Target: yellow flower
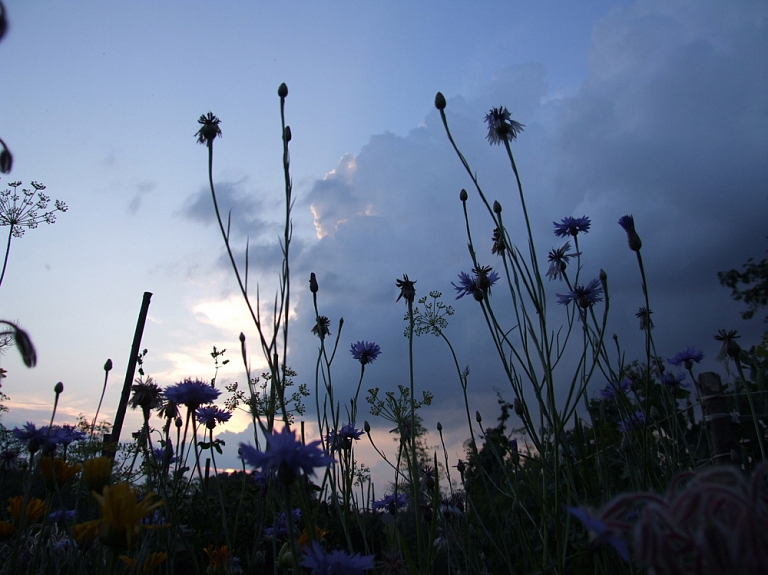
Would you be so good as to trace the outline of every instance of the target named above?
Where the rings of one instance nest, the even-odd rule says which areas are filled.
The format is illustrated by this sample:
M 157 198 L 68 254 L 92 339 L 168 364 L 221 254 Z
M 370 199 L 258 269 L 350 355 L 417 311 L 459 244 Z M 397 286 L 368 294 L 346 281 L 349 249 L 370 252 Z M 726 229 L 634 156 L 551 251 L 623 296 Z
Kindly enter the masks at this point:
M 227 545 L 219 546 L 212 546 L 204 548 L 204 552 L 209 556 L 209 564 L 206 571 L 207 575 L 216 575 L 228 573 L 231 561 Z
M 112 547 L 124 549 L 130 548 L 133 539 L 138 536 L 142 527 L 148 527 L 141 524 L 141 519 L 157 508 L 164 504 L 163 500 L 152 503 L 155 496 L 154 492 L 150 492 L 145 498 L 138 502 L 137 492 L 127 483 L 120 483 L 116 485 L 105 487 L 102 494 L 93 493 L 101 508 L 102 518 L 99 525 L 99 537 L 102 543 Z
M 39 466 L 43 476 L 46 488 L 54 492 L 58 486 L 60 488 L 82 468 L 79 464 L 71 465 L 61 459 L 57 458 L 53 459 L 53 464 L 50 457 L 45 456 L 40 458 Z
M 302 548 L 307 545 L 312 541 L 306 528 L 304 528 L 298 541 L 299 546 Z M 327 534 L 328 536 L 329 531 L 321 529 L 318 527 L 316 527 L 316 540 L 321 541 Z
M 15 534 L 17 530 L 15 526 L 11 522 L 5 521 L 0 521 L 0 541 L 5 541 L 12 538 Z
M 108 457 L 103 456 L 89 459 L 84 462 L 83 469 L 83 477 L 89 491 L 95 491 L 98 495 L 102 493 L 104 487 L 109 484 L 112 465 L 112 460 Z
M 27 522 L 33 522 L 39 518 L 44 513 L 46 509 L 44 502 L 38 498 L 31 498 L 28 502 L 26 506 L 25 514 Z M 20 520 L 24 496 L 18 496 L 8 499 L 9 504 L 7 508 L 8 511 L 17 524 Z
M 99 520 L 92 520 L 90 521 L 77 524 L 72 527 L 73 533 L 73 537 L 80 548 L 85 549 L 89 547 L 95 540 L 98 534 Z
M 142 573 L 146 574 L 150 574 L 156 571 L 167 559 L 167 554 L 164 552 L 153 552 L 148 555 L 142 564 Z M 124 555 L 120 555 L 120 559 L 127 565 L 130 570 L 134 569 L 138 560 Z

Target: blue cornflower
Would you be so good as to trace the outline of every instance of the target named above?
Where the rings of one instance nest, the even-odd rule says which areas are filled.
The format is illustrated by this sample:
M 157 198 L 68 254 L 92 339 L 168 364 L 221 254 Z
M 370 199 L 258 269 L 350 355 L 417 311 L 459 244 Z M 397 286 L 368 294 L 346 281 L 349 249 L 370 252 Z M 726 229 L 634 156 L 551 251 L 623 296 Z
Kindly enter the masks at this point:
M 287 536 L 289 532 L 285 513 L 282 511 L 272 526 L 264 529 L 264 536 L 268 538 L 275 537 L 280 537 Z M 292 521 L 295 526 L 301 519 L 301 508 L 295 508 L 292 512 Z
M 68 424 L 61 425 L 63 426 L 53 428 L 51 433 L 50 440 L 52 443 L 64 445 L 66 446 L 75 441 L 79 441 L 84 440 L 87 436 L 87 434 L 78 430 L 75 426 Z M 47 429 L 47 427 L 42 429 Z
M 393 513 L 395 509 L 407 505 L 408 499 L 405 493 L 399 492 L 396 499 L 394 494 L 389 494 L 379 500 L 373 501 L 371 505 L 372 510 L 386 509 Z
M 645 417 L 643 411 L 637 410 L 634 414 L 629 417 L 623 419 L 617 424 L 618 430 L 622 433 L 627 433 L 633 428 L 637 426 L 643 425 L 645 421 Z
M 355 428 L 354 423 L 347 423 L 338 432 L 331 430 L 327 436 L 327 440 L 330 446 L 331 451 L 342 449 L 346 450 L 350 448 L 353 440 L 359 440 L 363 434 L 363 431 Z
M 625 562 L 629 562 L 629 550 L 626 541 L 620 536 L 620 532 L 617 532 L 611 529 L 598 519 L 594 518 L 588 510 L 584 508 L 566 507 L 567 511 L 576 517 L 595 537 L 597 541 L 608 543 L 616 550 L 619 555 Z
M 359 341 L 351 345 L 350 351 L 354 359 L 359 360 L 363 366 L 374 361 L 381 353 L 380 346 L 373 342 Z
M 616 395 L 620 388 L 625 393 L 629 390 L 631 386 L 631 382 L 628 380 L 623 380 L 620 384 L 615 382 L 611 382 L 604 388 L 599 392 L 600 396 L 604 399 L 608 401 L 612 401 L 616 396 Z
M 702 351 L 690 346 L 677 354 L 668 360 L 670 364 L 677 367 L 683 364 L 687 370 L 692 369 L 692 364 L 701 362 L 705 356 Z
M 198 422 L 210 429 L 214 429 L 217 423 L 225 423 L 231 418 L 232 414 L 229 412 L 221 409 L 217 406 L 213 405 L 214 406 L 207 406 L 198 408 L 195 412 Z
M 479 266 L 472 269 L 474 276 L 463 272 L 459 272 L 459 286 L 451 282 L 457 293 L 456 299 L 460 299 L 466 295 L 472 295 L 476 301 L 481 301 L 485 298 L 486 294 L 490 294 L 491 288 L 499 279 L 498 273 L 492 270 L 491 266 Z
M 269 471 L 275 473 L 281 482 L 286 485 L 292 485 L 301 470 L 307 475 L 313 475 L 315 467 L 327 467 L 334 462 L 333 458 L 325 454 L 319 446 L 321 441 L 317 440 L 305 445 L 296 439 L 295 431 L 289 430 L 287 426 L 280 432 L 273 431 L 267 438 L 267 450 L 262 452 L 247 444 L 240 442 L 239 457 L 253 468 L 260 468 L 265 472 Z
M 185 405 L 191 410 L 195 410 L 201 405 L 210 403 L 216 400 L 220 394 L 220 390 L 214 388 L 208 383 L 199 380 L 185 379 L 184 381 L 167 387 L 164 392 L 166 398 L 177 405 Z
M 54 523 L 60 521 L 65 521 L 70 522 L 74 520 L 77 514 L 75 509 L 68 510 L 60 509 L 49 514 L 49 521 Z
M 634 220 L 632 215 L 626 215 L 619 218 L 618 224 L 626 231 L 629 246 L 632 251 L 639 251 L 642 246 L 642 242 L 635 229 Z
M 157 464 L 162 467 L 166 467 L 175 462 L 176 459 L 170 438 L 165 447 L 158 447 L 153 449 L 153 455 Z
M 15 427 L 13 432 L 14 437 L 19 441 L 24 442 L 30 452 L 33 453 L 37 452 L 40 448 L 46 445 L 47 439 L 47 426 L 38 430 L 33 422 L 27 422 L 22 428 Z
M 571 257 L 581 255 L 578 253 L 569 253 L 571 246 L 570 242 L 566 242 L 561 248 L 554 248 L 549 251 L 548 260 L 550 262 L 550 266 L 546 274 L 550 280 L 554 280 L 562 278 Z
M 603 289 L 599 280 L 596 277 L 585 286 L 576 286 L 573 291 L 566 294 L 557 294 L 559 304 L 566 305 L 574 301 L 577 305 L 583 309 L 587 309 L 596 303 L 602 301 Z
M 563 218 L 560 223 L 552 222 L 555 227 L 554 232 L 556 236 L 561 237 L 571 236 L 576 237 L 578 233 L 587 233 L 591 226 L 591 222 L 590 218 L 586 216 L 579 217 L 581 218 L 567 217 Z
M 362 575 L 365 570 L 374 569 L 374 555 L 365 556 L 358 554 L 350 555 L 341 550 L 326 552 L 322 545 L 317 541 L 313 541 L 303 548 L 303 554 L 301 565 L 310 569 L 312 575 Z
M 497 108 L 492 108 L 485 118 L 488 129 L 487 139 L 491 145 L 502 143 L 504 141 L 515 140 L 518 134 L 523 131 L 524 125 L 511 119 L 511 115 L 507 108 L 502 106 Z
M 665 372 L 661 379 L 662 383 L 670 387 L 674 388 L 682 384 L 685 379 L 685 373 L 679 372 L 675 374 L 671 372 Z M 688 386 L 682 385 L 686 387 Z

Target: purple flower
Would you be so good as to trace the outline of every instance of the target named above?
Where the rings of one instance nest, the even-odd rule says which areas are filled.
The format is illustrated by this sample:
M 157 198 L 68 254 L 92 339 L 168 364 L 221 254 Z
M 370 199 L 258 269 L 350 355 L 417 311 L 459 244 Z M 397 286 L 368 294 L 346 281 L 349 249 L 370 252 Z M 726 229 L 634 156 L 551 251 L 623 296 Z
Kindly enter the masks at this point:
M 585 286 L 576 286 L 573 291 L 566 294 L 557 294 L 559 304 L 566 305 L 574 301 L 577 305 L 583 309 L 587 309 L 596 303 L 602 301 L 603 289 L 599 280 L 596 278 L 591 281 Z
M 642 242 L 635 229 L 634 220 L 632 215 L 626 215 L 619 218 L 618 224 L 626 231 L 628 242 L 630 249 L 637 252 L 642 248 Z
M 408 501 L 407 497 L 403 492 L 399 492 L 396 499 L 394 494 L 387 494 L 384 498 L 372 502 L 371 506 L 372 510 L 387 509 L 392 513 L 394 513 L 395 509 L 407 505 Z
M 677 354 L 668 360 L 670 364 L 677 367 L 682 364 L 688 370 L 692 369 L 692 363 L 698 363 L 702 361 L 704 357 L 704 355 L 702 351 L 690 346 Z
M 490 294 L 491 287 L 498 281 L 499 277 L 498 273 L 493 271 L 491 267 L 487 266 L 482 267 L 478 266 L 472 270 L 474 276 L 461 271 L 459 274 L 459 286 L 451 282 L 457 293 L 456 299 L 460 299 L 466 295 L 472 295 L 477 301 L 481 301 L 485 298 L 486 294 Z
M 602 389 L 599 393 L 602 398 L 607 401 L 612 401 L 616 397 L 616 393 L 621 389 L 625 393 L 630 389 L 631 385 L 630 380 L 625 380 L 619 384 L 620 383 L 615 382 L 610 382 L 606 387 Z
M 511 119 L 510 112 L 504 106 L 496 108 L 492 108 L 485 118 L 488 129 L 487 139 L 491 145 L 499 144 L 503 141 L 515 140 L 518 134 L 523 131 L 524 125 Z
M 363 434 L 363 431 L 355 428 L 354 423 L 347 423 L 337 432 L 332 429 L 327 436 L 327 440 L 330 446 L 331 451 L 343 449 L 346 450 L 350 448 L 353 440 L 359 440 Z
M 549 251 L 548 260 L 550 262 L 550 266 L 546 274 L 550 280 L 554 280 L 562 278 L 571 257 L 581 255 L 578 253 L 569 253 L 571 246 L 569 241 L 560 248 L 554 248 Z
M 153 449 L 153 455 L 157 464 L 162 467 L 166 467 L 175 462 L 176 458 L 174 455 L 173 445 L 169 438 L 163 447 L 158 447 Z
M 643 411 L 637 410 L 634 414 L 629 417 L 622 419 L 617 425 L 619 432 L 624 433 L 629 433 L 630 430 L 637 426 L 643 425 L 645 421 L 645 417 Z
M 670 387 L 674 388 L 681 385 L 685 379 L 685 373 L 681 372 L 674 374 L 671 372 L 665 372 L 661 379 L 662 383 Z
M 49 520 L 54 523 L 60 521 L 65 521 L 70 522 L 74 520 L 76 516 L 76 510 L 74 509 L 68 510 L 60 509 L 49 514 Z
M 220 390 L 216 389 L 209 384 L 199 380 L 185 379 L 184 381 L 167 387 L 164 392 L 166 398 L 177 405 L 185 405 L 191 410 L 195 410 L 201 405 L 210 403 L 216 400 L 220 394 Z
M 617 533 L 609 528 L 601 521 L 593 517 L 586 508 L 566 507 L 567 511 L 576 517 L 590 532 L 594 534 L 597 541 L 608 543 L 616 550 L 619 555 L 625 562 L 629 562 L 629 550 L 626 541 Z
M 268 538 L 275 537 L 280 537 L 287 536 L 289 532 L 285 514 L 283 511 L 278 517 L 273 526 L 264 529 L 264 536 Z M 292 521 L 295 526 L 301 519 L 301 508 L 295 508 L 292 512 Z
M 314 441 L 306 445 L 296 439 L 295 432 L 286 427 L 280 432 L 273 431 L 267 438 L 267 450 L 262 452 L 247 444 L 240 442 L 239 457 L 253 468 L 260 468 L 265 472 L 269 471 L 275 473 L 282 483 L 291 486 L 302 469 L 306 475 L 313 475 L 315 467 L 327 467 L 334 462 L 333 458 L 325 454 L 319 446 L 320 440 Z
M 326 552 L 322 545 L 317 541 L 313 541 L 303 548 L 302 566 L 311 569 L 312 575 L 362 575 L 365 570 L 374 569 L 374 555 L 363 556 L 359 554 L 350 555 L 341 550 Z
M 351 345 L 350 351 L 354 359 L 359 360 L 363 366 L 374 361 L 381 353 L 380 346 L 373 342 L 359 341 Z
M 232 414 L 229 412 L 221 409 L 217 406 L 213 405 L 213 406 L 200 407 L 195 412 L 198 422 L 210 429 L 214 429 L 217 423 L 225 423 L 231 418 Z
M 640 320 L 640 331 L 648 331 L 654 328 L 653 322 L 651 318 L 653 311 L 648 308 L 644 307 L 640 307 L 636 313 L 636 317 Z
M 564 237 L 571 236 L 576 237 L 578 233 L 587 233 L 591 225 L 590 217 L 585 216 L 579 217 L 581 218 L 568 217 L 563 218 L 560 223 L 552 222 L 555 227 L 554 233 L 557 237 Z

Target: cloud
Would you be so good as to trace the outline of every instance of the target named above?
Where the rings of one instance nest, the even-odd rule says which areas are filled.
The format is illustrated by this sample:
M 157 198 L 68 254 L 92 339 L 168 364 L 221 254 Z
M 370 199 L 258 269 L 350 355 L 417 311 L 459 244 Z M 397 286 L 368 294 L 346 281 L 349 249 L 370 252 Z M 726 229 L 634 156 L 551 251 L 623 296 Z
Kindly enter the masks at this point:
M 144 195 L 151 193 L 155 189 L 156 185 L 154 182 L 148 182 L 141 182 L 136 185 L 137 192 L 136 193 L 129 203 L 128 210 L 131 215 L 135 215 L 141 207 Z

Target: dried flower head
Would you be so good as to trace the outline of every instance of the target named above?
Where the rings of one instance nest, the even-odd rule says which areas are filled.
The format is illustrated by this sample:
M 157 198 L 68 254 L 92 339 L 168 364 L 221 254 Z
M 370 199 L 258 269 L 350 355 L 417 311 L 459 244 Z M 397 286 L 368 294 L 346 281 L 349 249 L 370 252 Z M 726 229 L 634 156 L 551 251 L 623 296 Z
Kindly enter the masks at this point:
M 727 362 L 729 358 L 736 360 L 738 359 L 741 352 L 741 346 L 734 340 L 740 338 L 736 330 L 730 330 L 720 329 L 715 337 L 716 340 L 722 342 L 721 348 L 716 358 L 718 361 Z
M 330 319 L 326 316 L 317 316 L 315 326 L 311 329 L 312 333 L 318 336 L 322 339 L 331 334 L 329 329 L 330 323 Z
M 548 258 L 550 265 L 546 275 L 551 280 L 560 279 L 564 277 L 564 273 L 571 257 L 574 257 L 580 255 L 579 253 L 570 253 L 571 247 L 570 242 L 567 242 L 559 248 L 554 248 L 549 251 Z
M 415 288 L 414 284 L 417 283 L 417 280 L 410 281 L 407 275 L 405 273 L 402 280 L 398 279 L 396 281 L 396 286 L 401 289 L 400 293 L 396 301 L 398 301 L 403 297 L 407 302 L 412 304 L 415 298 Z
M 207 113 L 200 116 L 198 122 L 201 126 L 196 134 L 198 143 L 211 147 L 215 138 L 223 136 L 219 126 L 220 120 L 210 112 Z
M 643 306 L 639 308 L 635 315 L 640 321 L 640 331 L 648 331 L 654 328 L 653 322 L 651 318 L 652 310 Z
M 492 108 L 487 115 L 486 113 L 485 119 L 488 129 L 487 139 L 491 145 L 499 144 L 504 141 L 515 140 L 518 134 L 523 131 L 524 125 L 511 119 L 510 113 L 507 108 L 503 107 Z

